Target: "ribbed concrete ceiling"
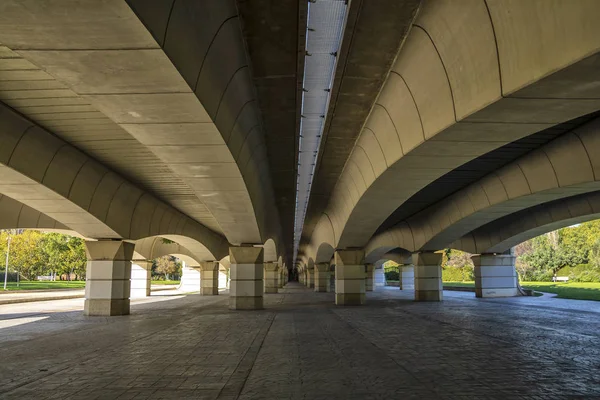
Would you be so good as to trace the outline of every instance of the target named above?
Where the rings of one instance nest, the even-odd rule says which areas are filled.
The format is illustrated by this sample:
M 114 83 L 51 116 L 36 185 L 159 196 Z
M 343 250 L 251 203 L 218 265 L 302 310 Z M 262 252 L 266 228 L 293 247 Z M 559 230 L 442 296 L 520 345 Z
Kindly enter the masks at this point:
M 418 11 L 420 0 L 380 0 L 376 1 L 354 0 L 349 3 L 348 14 L 331 91 L 331 101 L 326 118 L 322 139 L 319 148 L 319 155 L 315 171 L 301 239 L 301 244 L 310 239 L 313 230 L 328 202 L 334 187 L 342 171 L 399 50 Z
M 287 256 L 291 259 L 293 242 L 294 214 L 296 190 L 295 183 L 297 159 L 299 121 L 306 22 L 307 2 L 299 0 L 258 0 L 250 1 L 238 0 L 237 4 L 242 26 L 242 31 L 247 48 L 251 66 L 251 74 L 257 93 L 257 99 L 263 120 L 269 168 L 272 176 L 275 198 L 281 221 L 281 229 Z
M 402 221 L 460 190 L 490 173 L 549 142 L 561 135 L 574 129 L 600 116 L 600 110 L 571 120 L 540 131 L 508 144 L 481 156 L 455 169 L 436 180 L 418 192 L 400 206 L 378 229 L 377 233 L 383 232 Z

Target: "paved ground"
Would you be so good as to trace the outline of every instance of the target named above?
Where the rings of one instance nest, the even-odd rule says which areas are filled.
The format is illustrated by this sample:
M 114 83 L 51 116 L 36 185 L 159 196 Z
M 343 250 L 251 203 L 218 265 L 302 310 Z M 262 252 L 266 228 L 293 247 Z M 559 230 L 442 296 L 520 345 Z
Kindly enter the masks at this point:
M 545 399 L 600 398 L 600 304 L 545 298 L 527 298 L 475 300 L 472 293 L 447 292 L 444 303 L 415 303 L 410 300 L 411 293 L 392 288 L 368 294 L 368 306 L 354 308 L 334 307 L 332 293 L 312 293 L 298 285 L 289 285 L 284 294 L 266 296 L 266 310 L 253 312 L 232 312 L 227 310 L 227 296 L 202 297 L 198 295 L 159 296 L 133 302 L 131 317 L 87 318 L 81 315 L 82 299 L 0 306 L 0 398 L 5 399 L 325 399 Z

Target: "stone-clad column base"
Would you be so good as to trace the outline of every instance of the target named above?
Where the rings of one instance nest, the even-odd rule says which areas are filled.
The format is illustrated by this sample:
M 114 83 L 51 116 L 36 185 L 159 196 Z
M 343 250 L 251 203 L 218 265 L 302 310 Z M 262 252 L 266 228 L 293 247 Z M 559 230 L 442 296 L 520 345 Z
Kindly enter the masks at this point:
M 315 279 L 314 292 L 327 292 L 328 287 L 330 284 L 330 268 L 329 263 L 320 263 L 315 265 Z
M 375 268 L 373 264 L 366 264 L 365 269 L 365 291 L 373 291 L 374 285 L 374 274 Z
M 376 290 L 381 287 L 385 287 L 386 283 L 385 272 L 382 265 L 380 267 L 375 269 L 374 272 L 374 290 Z
M 339 250 L 335 252 L 335 305 L 361 305 L 365 304 L 365 276 L 364 251 L 360 250 Z
M 315 286 L 315 270 L 314 266 L 312 267 L 307 267 L 306 274 L 306 280 L 307 278 L 306 284 L 307 288 L 314 288 Z
M 188 293 L 195 293 L 201 291 L 201 267 L 198 265 L 191 266 L 184 263 L 183 262 L 181 279 L 179 289 L 181 292 Z
M 508 297 L 519 296 L 518 285 L 518 277 L 515 268 L 516 257 L 511 255 L 505 254 L 493 255 L 495 254 L 481 254 L 472 256 L 474 265 L 476 297 Z
M 145 260 L 136 260 L 132 262 L 130 291 L 130 298 L 141 298 L 150 296 L 151 292 L 151 276 L 152 262 Z
M 229 309 L 236 310 L 251 310 L 263 308 L 264 271 L 263 258 L 263 247 L 243 247 L 230 247 L 230 286 Z
M 218 295 L 219 273 L 219 263 L 215 261 L 206 261 L 200 263 L 200 272 L 201 276 L 200 283 L 200 295 Z
M 128 315 L 130 311 L 130 294 L 131 262 L 134 250 L 134 244 L 121 241 L 87 241 L 86 246 L 87 259 L 85 296 L 84 309 L 84 314 L 90 316 L 105 316 Z
M 278 281 L 279 267 L 277 263 L 273 262 L 264 263 L 264 293 L 278 293 Z
M 412 258 L 415 272 L 415 301 L 443 301 L 442 271 L 441 268 L 442 253 L 422 252 L 420 253 L 414 253 Z
M 413 265 L 400 266 L 400 290 L 414 290 L 415 286 L 414 287 L 415 279 L 415 275 L 414 271 L 415 269 Z

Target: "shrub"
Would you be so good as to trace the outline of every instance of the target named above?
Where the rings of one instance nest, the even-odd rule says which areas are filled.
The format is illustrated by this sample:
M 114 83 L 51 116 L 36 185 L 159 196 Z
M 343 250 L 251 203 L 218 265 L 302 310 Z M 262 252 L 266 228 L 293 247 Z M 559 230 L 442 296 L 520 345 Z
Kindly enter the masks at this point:
M 473 269 L 470 265 L 466 265 L 461 267 L 449 267 L 443 268 L 442 273 L 442 280 L 447 282 L 456 281 L 473 281 L 474 279 Z
M 385 277 L 386 281 L 399 281 L 399 272 L 396 270 L 390 270 L 385 272 Z

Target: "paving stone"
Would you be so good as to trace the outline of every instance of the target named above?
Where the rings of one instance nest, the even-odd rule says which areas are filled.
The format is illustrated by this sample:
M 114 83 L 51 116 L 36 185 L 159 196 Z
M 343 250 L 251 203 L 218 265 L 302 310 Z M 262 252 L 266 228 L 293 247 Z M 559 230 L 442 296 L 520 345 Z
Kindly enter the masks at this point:
M 360 307 L 335 307 L 333 293 L 316 293 L 299 285 L 290 284 L 279 294 L 265 295 L 265 309 L 257 311 L 229 311 L 227 295 L 212 297 L 195 295 L 152 298 L 133 302 L 131 316 L 107 318 L 83 317 L 81 300 L 65 300 L 0 306 L 0 399 L 417 399 L 545 399 L 600 398 L 600 303 L 541 298 L 475 299 L 471 293 L 445 292 L 443 303 L 418 303 L 412 301 L 412 292 L 389 288 L 367 293 L 367 305 Z

